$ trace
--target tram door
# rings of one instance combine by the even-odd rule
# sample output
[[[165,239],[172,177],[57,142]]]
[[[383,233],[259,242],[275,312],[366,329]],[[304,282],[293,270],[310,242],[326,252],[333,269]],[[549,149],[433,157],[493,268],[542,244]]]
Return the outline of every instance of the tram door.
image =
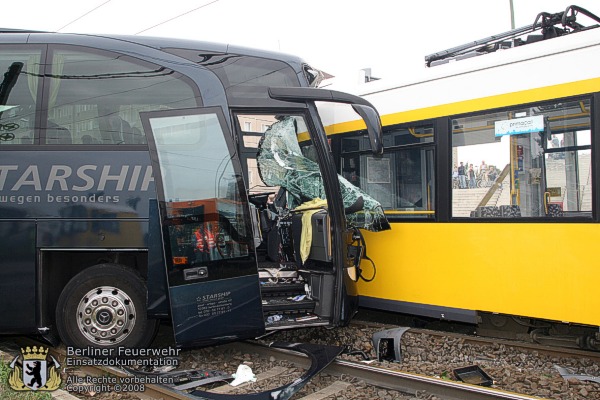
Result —
[[[519,207],[521,216],[532,217],[590,217],[592,209],[592,183],[591,140],[589,100],[565,102],[558,107],[548,107],[539,118],[543,117],[544,129],[537,132],[515,134],[510,136],[510,170],[505,172],[510,175],[510,204]]]
[[[546,190],[544,194],[544,206],[547,215],[551,217],[563,216],[565,212],[573,216],[581,214],[591,213],[592,207],[592,176],[591,153],[591,134],[589,129],[574,130],[552,134],[548,140],[548,146],[545,156],[545,168]],[[589,127],[589,121],[588,124],[583,126]]]
[[[142,114],[144,130],[148,140],[156,183],[173,328],[177,344],[184,346],[204,346],[227,340],[237,340],[257,336],[265,332],[257,268],[247,200],[239,161],[221,108],[208,108],[149,112]]]

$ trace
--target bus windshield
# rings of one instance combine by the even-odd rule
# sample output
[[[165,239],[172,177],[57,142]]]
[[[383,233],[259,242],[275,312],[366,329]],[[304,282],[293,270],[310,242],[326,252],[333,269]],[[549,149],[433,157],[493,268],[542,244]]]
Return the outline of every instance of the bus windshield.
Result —
[[[306,129],[302,129],[303,121],[300,117],[286,116],[282,117],[268,128],[260,144],[257,157],[258,171],[263,182],[270,186],[277,186],[285,188],[289,194],[289,205],[295,207],[307,201],[326,198],[322,177],[317,163],[314,159],[312,145],[301,146],[298,140],[298,134],[302,134]],[[350,226],[376,231],[383,230],[387,224],[382,207],[378,202],[359,188],[350,183],[342,177],[338,176],[344,205],[346,209],[360,202],[362,206],[357,212],[347,213],[347,221]]]

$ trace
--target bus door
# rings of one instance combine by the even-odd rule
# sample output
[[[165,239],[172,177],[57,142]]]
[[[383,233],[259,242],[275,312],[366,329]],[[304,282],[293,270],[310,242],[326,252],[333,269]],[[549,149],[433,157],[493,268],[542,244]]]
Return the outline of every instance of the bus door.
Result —
[[[148,140],[156,183],[172,322],[176,341],[179,346],[203,346],[225,341],[255,337],[265,332],[257,269],[249,211],[239,160],[221,109],[217,107],[161,111],[141,113],[145,133]]]

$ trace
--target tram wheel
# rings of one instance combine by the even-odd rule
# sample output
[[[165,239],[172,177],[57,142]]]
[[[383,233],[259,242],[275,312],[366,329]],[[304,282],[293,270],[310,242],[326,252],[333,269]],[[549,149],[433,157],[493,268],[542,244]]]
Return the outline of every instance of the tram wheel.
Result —
[[[148,347],[157,332],[158,320],[147,319],[146,310],[146,284],[136,272],[124,266],[115,264],[98,264],[87,269],[74,276],[64,288],[58,300],[56,310],[56,325],[61,339],[66,345],[81,348],[90,346],[100,348],[123,346],[124,347]]]

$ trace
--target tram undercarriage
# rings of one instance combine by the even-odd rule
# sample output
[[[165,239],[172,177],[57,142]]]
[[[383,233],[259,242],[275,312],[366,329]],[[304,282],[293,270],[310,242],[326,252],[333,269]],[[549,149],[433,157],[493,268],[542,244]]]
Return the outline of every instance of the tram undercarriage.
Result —
[[[545,320],[499,314],[479,312],[479,322],[476,330],[476,334],[481,336],[501,338],[515,340],[530,341],[544,345],[565,347],[600,351],[600,331],[598,327],[577,325]]]

